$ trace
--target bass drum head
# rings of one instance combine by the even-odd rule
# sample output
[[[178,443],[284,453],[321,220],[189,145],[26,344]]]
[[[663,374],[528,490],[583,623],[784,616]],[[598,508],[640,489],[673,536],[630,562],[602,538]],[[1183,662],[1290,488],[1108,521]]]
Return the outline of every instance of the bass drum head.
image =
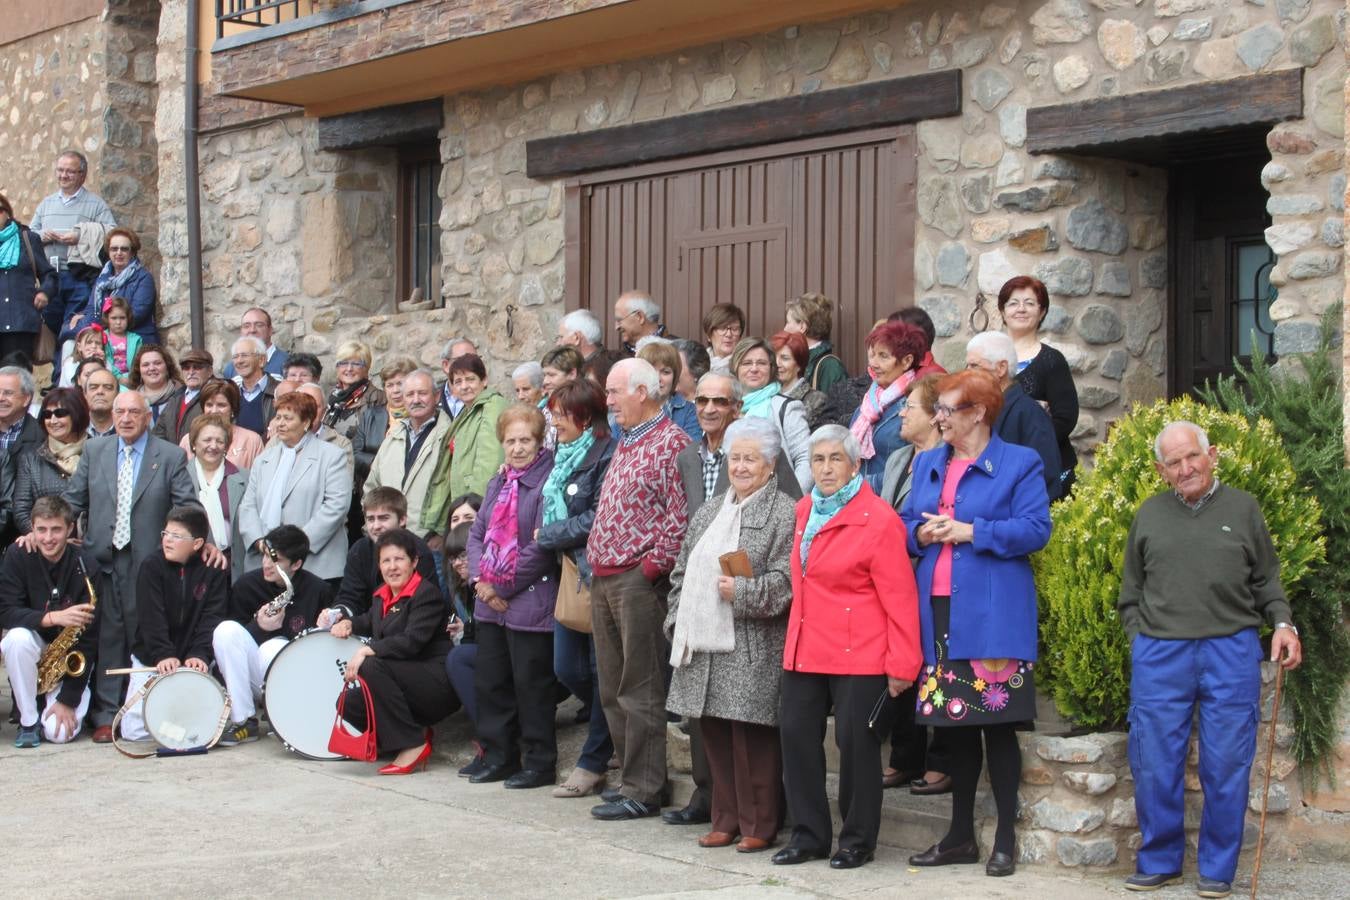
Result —
[[[270,663],[264,679],[263,704],[272,730],[288,750],[315,760],[333,760],[345,758],[327,750],[336,714],[336,701],[344,686],[342,675],[346,663],[364,643],[356,638],[336,638],[327,631],[315,629],[304,633],[287,644]]]
[[[212,676],[191,669],[179,668],[170,674],[156,678],[143,699],[143,713],[146,729],[161,747],[172,750],[187,750],[206,746],[215,737],[228,696]]]

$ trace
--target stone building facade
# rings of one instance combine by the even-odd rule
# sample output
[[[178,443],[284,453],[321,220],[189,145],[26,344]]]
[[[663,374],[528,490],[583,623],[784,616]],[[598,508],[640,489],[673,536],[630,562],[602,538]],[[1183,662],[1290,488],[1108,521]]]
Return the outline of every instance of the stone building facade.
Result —
[[[316,148],[317,121],[271,107],[268,121],[205,132],[201,142],[208,341],[219,350],[243,307],[266,300],[282,310],[291,344],[323,353],[345,336],[412,347],[434,364],[444,335],[463,332],[479,339],[496,374],[546,348],[564,308],[564,179],[536,180],[526,174],[526,142],[933,71],[962,70],[963,93],[960,116],[919,122],[913,284],[897,292],[896,305],[917,302],[931,313],[939,330],[938,358],[952,364],[977,326],[1000,327],[992,298],[1013,273],[1034,273],[1050,286],[1053,304],[1045,335],[1071,361],[1083,406],[1077,438],[1087,448],[1130,403],[1156,398],[1167,390],[1168,180],[1165,171],[1133,162],[1080,156],[1034,155],[1027,150],[1027,109],[1302,67],[1305,116],[1271,129],[1262,181],[1269,192],[1269,244],[1281,257],[1270,278],[1280,291],[1272,312],[1276,350],[1305,350],[1314,340],[1317,316],[1342,295],[1344,8],[1330,0],[1283,1],[1262,6],[1239,0],[1055,0],[1017,4],[1008,0],[963,7],[922,2],[687,48],[674,53],[602,65],[445,97],[441,150],[442,309],[399,312],[387,256],[392,164],[386,150],[327,153]],[[170,235],[181,204],[171,145],[161,152],[161,224]],[[160,64],[177,53],[178,24],[165,14]],[[165,260],[166,296],[180,297],[179,253]],[[160,137],[172,129],[172,104],[161,104]],[[977,292],[988,298],[982,314],[975,309]],[[171,324],[187,317],[166,308]]]
[[[110,0],[106,3],[54,3],[52,14],[29,27],[42,29],[6,44],[0,59],[0,115],[6,123],[0,134],[0,157],[5,160],[0,189],[12,202],[21,221],[27,221],[43,197],[56,190],[54,164],[57,154],[69,147],[83,152],[89,161],[88,187],[106,199],[120,220],[143,236],[142,260],[157,266],[159,205],[157,185],[158,151],[152,125],[158,88],[156,60],[160,20],[159,4],[153,0]]]

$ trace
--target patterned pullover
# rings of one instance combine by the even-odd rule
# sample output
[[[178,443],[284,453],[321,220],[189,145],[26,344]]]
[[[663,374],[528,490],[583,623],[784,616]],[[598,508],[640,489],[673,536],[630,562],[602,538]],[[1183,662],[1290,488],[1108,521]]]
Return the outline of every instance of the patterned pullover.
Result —
[[[586,555],[596,575],[614,575],[640,565],[644,574],[651,582],[672,571],[688,525],[687,500],[675,456],[691,442],[687,434],[662,413],[653,426],[635,428],[616,450],[602,486],[587,546]]]

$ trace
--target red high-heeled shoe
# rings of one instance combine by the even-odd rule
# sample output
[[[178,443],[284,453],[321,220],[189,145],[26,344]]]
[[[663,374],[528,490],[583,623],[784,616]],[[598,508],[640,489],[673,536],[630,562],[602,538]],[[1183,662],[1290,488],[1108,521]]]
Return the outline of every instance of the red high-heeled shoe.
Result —
[[[429,758],[432,752],[432,745],[429,738],[424,744],[422,749],[416,758],[406,766],[401,766],[391,763],[380,768],[377,774],[384,775],[408,775],[420,768],[425,770],[429,762]]]

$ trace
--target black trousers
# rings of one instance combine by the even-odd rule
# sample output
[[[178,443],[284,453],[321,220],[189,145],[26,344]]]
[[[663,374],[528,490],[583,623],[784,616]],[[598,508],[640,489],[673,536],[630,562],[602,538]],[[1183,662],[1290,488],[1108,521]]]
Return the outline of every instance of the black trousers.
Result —
[[[445,671],[444,659],[406,660],[366,657],[358,672],[370,688],[376,721],[377,746],[380,753],[396,752],[421,745],[426,739],[426,730],[452,713],[458,704]],[[342,697],[342,717],[357,729],[366,730],[364,705],[358,692],[344,691]]]
[[[788,812],[793,824],[790,846],[828,853],[832,843],[832,823],[826,787],[826,758],[824,748],[827,716],[834,710],[836,743],[840,751],[839,804],[843,822],[838,841],[839,849],[867,851],[875,848],[880,826],[882,800],[880,743],[867,727],[867,719],[888,683],[884,675],[826,675],[784,671],[781,683],[779,726],[782,748],[783,776]]]
[[[889,767],[900,772],[918,772],[933,771],[949,775],[951,754],[947,745],[947,729],[934,728],[930,744],[928,726],[915,723],[915,709],[917,697],[917,683],[900,694],[895,701],[897,712],[892,728]]]
[[[527,769],[549,771],[556,769],[557,757],[555,714],[557,685],[553,663],[553,633],[516,631],[493,623],[477,622],[475,632],[478,650],[475,672],[475,692],[478,710],[476,730],[489,764],[522,764]]]

